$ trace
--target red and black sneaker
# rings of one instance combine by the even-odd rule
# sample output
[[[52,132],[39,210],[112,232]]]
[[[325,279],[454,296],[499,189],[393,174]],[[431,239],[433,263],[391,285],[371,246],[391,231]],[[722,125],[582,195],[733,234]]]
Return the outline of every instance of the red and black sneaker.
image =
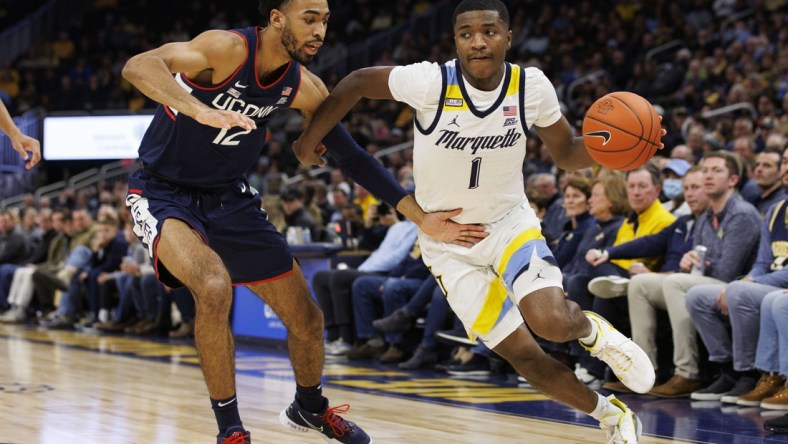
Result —
[[[354,423],[346,420],[339,416],[338,413],[345,414],[349,409],[349,405],[345,404],[335,407],[329,407],[326,399],[324,409],[319,413],[312,413],[304,409],[296,399],[292,404],[282,411],[279,417],[281,423],[293,431],[304,433],[311,431],[317,431],[329,439],[348,444],[372,444],[371,438],[363,430]]]
[[[224,434],[217,435],[217,444],[251,444],[250,433],[242,428],[232,428]]]

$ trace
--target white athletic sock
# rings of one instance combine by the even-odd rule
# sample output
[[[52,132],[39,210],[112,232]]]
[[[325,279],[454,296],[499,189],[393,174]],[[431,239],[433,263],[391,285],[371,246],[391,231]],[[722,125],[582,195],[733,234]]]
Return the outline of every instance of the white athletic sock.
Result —
[[[597,336],[598,330],[598,324],[592,319],[588,318],[591,325],[591,332],[588,336],[580,338],[579,339],[582,343],[588,346],[594,345]]]
[[[598,397],[598,402],[596,408],[589,415],[601,422],[603,419],[618,415],[623,411],[620,408],[609,402],[609,400],[600,394],[596,393]]]

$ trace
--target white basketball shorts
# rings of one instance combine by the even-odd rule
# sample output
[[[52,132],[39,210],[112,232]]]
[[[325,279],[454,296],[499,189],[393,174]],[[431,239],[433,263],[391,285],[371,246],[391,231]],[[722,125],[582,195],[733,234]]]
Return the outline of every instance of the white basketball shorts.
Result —
[[[488,348],[493,348],[508,336],[524,322],[518,306],[521,299],[534,291],[549,287],[562,288],[562,275],[540,229],[540,222],[526,200],[508,211],[502,218],[486,227],[490,235],[471,248],[437,242],[422,234],[419,239],[424,262],[429,267],[448,299],[449,304],[462,322],[470,338],[479,338]]]

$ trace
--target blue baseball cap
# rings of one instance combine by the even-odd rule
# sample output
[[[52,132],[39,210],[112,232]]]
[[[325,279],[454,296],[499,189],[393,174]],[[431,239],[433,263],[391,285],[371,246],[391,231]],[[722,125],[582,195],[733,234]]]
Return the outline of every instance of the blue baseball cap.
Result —
[[[692,166],[690,163],[683,159],[678,158],[670,159],[662,170],[662,172],[666,172],[668,170],[672,171],[680,177],[683,177]]]

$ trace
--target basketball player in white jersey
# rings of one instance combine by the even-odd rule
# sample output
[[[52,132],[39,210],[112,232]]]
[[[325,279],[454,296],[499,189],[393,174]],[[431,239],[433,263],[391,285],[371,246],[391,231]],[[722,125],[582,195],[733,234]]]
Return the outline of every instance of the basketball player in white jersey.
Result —
[[[414,177],[416,184],[416,199],[426,212],[462,208],[455,222],[482,224],[491,235],[471,248],[446,244],[419,233],[423,257],[444,291],[453,310],[462,321],[470,337],[476,337],[513,365],[534,387],[553,398],[585,412],[599,420],[611,443],[635,443],[640,435],[641,423],[627,406],[612,396],[605,398],[581,384],[570,369],[542,352],[524,323],[524,319],[535,333],[551,341],[562,342],[577,339],[595,356],[608,363],[619,378],[635,392],[644,393],[651,389],[655,377],[653,367],[644,352],[593,312],[582,313],[578,306],[564,297],[561,273],[541,234],[539,221],[525,198],[521,167],[525,156],[526,128],[533,125],[559,167],[570,170],[591,166],[594,162],[561,113],[554,88],[540,70],[509,64],[504,59],[511,42],[508,10],[500,0],[463,0],[454,11],[453,22],[458,58],[443,65],[425,62],[407,66],[366,68],[353,72],[338,85],[321,106],[294,148],[303,164],[323,164],[321,139],[362,97],[399,100],[415,108]]]

